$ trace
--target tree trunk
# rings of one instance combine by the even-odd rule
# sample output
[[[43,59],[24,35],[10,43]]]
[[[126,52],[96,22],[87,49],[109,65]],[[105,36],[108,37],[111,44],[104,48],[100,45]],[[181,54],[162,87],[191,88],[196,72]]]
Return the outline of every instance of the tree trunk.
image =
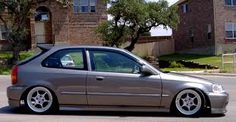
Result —
[[[135,47],[135,43],[132,41],[131,40],[131,44],[128,46],[123,49],[125,49],[131,52],[133,51]]]
[[[10,63],[12,65],[18,64],[16,63],[18,62],[20,55],[20,51],[16,49],[13,49],[12,56]]]
[[[140,36],[140,33],[138,33],[136,37],[131,39],[131,41],[130,45],[124,48],[125,49],[131,52],[134,50],[135,46],[136,42],[137,43]]]

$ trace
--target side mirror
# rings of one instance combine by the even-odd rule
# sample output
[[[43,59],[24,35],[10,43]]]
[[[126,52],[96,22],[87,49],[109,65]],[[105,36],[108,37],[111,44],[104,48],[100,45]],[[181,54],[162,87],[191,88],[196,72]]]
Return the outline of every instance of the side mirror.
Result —
[[[146,66],[144,64],[141,68],[141,74],[143,74],[145,76],[149,76],[154,74],[152,70]]]

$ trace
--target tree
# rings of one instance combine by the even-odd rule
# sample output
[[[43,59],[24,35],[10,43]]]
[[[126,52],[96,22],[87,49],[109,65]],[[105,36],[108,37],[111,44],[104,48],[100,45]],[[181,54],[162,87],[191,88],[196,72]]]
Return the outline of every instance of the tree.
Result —
[[[27,24],[27,19],[28,19],[30,15],[30,11],[32,4],[33,1],[31,0],[4,0],[0,1],[0,19],[6,31],[6,40],[9,41],[9,42],[12,47],[13,56],[11,62],[14,63],[18,60],[20,51],[24,48],[27,38],[28,33]]]
[[[44,2],[47,0],[0,0],[0,23],[2,23],[6,32],[6,39],[10,44],[12,48],[13,58],[12,56],[11,63],[14,64],[18,61],[20,52],[21,50],[25,49],[26,44],[27,42],[26,41],[30,30],[27,28],[28,20],[32,14],[31,10],[32,10],[34,6],[40,2]],[[70,0],[56,0],[64,6],[68,6],[70,2]]]
[[[168,2],[165,0],[161,0],[157,2],[147,2],[144,0],[108,0],[111,5],[112,6],[108,8],[107,12],[110,16],[111,14],[112,19],[99,25],[96,31],[98,35],[105,43],[105,45],[112,46],[116,46],[118,47],[129,39],[130,43],[125,49],[132,51],[135,47],[135,45],[140,37],[142,35],[148,32],[153,28],[157,27],[161,25],[165,28],[170,27],[175,29],[179,21],[179,18],[177,14],[177,7],[175,6],[168,6]]]

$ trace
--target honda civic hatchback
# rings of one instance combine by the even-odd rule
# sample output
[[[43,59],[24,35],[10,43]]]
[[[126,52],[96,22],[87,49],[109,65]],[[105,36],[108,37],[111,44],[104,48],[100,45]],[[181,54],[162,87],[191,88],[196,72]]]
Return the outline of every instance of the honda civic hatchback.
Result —
[[[135,111],[158,112],[168,112],[173,111],[185,116],[189,116],[200,115],[203,111],[208,110],[213,114],[222,114],[226,112],[226,107],[228,103],[229,97],[228,93],[224,90],[222,86],[207,80],[188,76],[161,72],[142,59],[127,51],[122,49],[98,46],[61,46],[39,45],[38,47],[42,49],[41,53],[19,63],[13,67],[11,76],[13,85],[7,88],[7,93],[9,105],[13,107],[25,107],[31,112],[41,114],[50,112],[54,112],[61,109],[65,110],[106,111]],[[69,60],[64,60],[69,57]]]

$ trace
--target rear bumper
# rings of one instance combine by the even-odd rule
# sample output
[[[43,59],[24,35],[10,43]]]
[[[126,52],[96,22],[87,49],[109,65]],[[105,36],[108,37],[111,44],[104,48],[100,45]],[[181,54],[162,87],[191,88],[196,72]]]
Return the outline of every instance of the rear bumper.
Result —
[[[225,92],[221,93],[209,93],[208,95],[210,100],[211,106],[211,113],[214,114],[222,114],[227,112],[226,106],[228,105],[229,99],[229,94]]]
[[[19,102],[21,101],[21,97],[24,92],[26,89],[26,87],[24,86],[11,86],[7,88],[7,92],[8,102],[9,106],[14,107],[19,107],[24,103]]]

